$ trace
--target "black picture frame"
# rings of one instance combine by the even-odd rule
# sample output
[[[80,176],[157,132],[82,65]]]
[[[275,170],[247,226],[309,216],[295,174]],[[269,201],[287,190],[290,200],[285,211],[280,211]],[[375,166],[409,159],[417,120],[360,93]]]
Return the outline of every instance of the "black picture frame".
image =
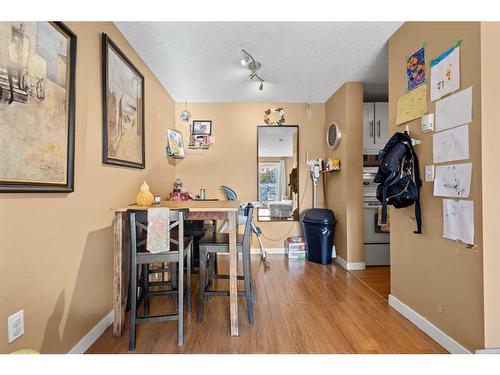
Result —
[[[102,33],[102,90],[102,117],[103,121],[102,132],[102,160],[103,164],[107,164],[140,169],[145,169],[145,83],[144,76],[126,56],[121,50],[111,39],[106,33]],[[108,48],[112,48],[114,51],[122,60],[141,80],[141,104],[142,108],[141,112],[142,130],[142,161],[139,163],[131,161],[114,158],[109,156],[108,151],[108,99],[107,101],[109,85],[108,74]]]
[[[76,69],[77,43],[77,37],[63,22],[57,21],[48,22],[56,29],[68,38],[69,42],[68,64],[69,68],[69,78],[67,100],[68,110],[67,123],[66,178],[66,184],[30,182],[16,182],[0,181],[0,193],[70,193],[74,191],[75,128],[75,117],[76,85],[75,79]]]
[[[210,120],[193,120],[192,125],[192,135],[211,135],[212,133],[212,121]],[[209,132],[197,132],[195,129],[197,123],[204,123],[202,122],[206,122],[210,124],[210,127]]]

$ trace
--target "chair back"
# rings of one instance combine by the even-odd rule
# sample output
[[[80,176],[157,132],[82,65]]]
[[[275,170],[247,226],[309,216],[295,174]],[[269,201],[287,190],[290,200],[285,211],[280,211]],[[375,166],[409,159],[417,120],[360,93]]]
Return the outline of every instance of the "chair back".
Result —
[[[137,252],[142,246],[146,250],[148,227],[148,210],[128,210],[127,213],[129,221],[131,252]],[[183,238],[184,234],[184,227],[183,222],[187,210],[169,210],[169,219],[168,228],[169,232],[176,227],[178,226],[179,238]],[[169,243],[179,244],[177,240],[169,238]]]
[[[254,207],[253,205],[249,203],[244,209],[244,213],[246,217],[246,221],[245,226],[243,237],[243,251],[245,251],[245,249],[250,249],[252,231],[252,227],[253,221],[252,223]]]
[[[232,189],[226,186],[222,185],[221,187],[226,195],[227,199],[233,201],[237,200],[237,196],[236,192]]]

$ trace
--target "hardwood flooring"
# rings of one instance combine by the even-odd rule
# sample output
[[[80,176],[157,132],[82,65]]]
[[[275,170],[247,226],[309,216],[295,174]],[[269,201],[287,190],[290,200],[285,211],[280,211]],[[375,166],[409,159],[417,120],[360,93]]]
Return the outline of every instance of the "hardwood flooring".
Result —
[[[355,271],[349,271],[375,293],[386,300],[387,300],[390,293],[390,266],[368,266],[365,270]]]
[[[288,260],[284,255],[273,255],[270,270],[265,271],[259,256],[253,256],[252,263],[256,297],[255,312],[255,324],[250,326],[247,319],[244,299],[239,297],[240,337],[231,337],[229,333],[229,299],[225,297],[212,297],[205,304],[205,320],[200,325],[196,321],[198,275],[194,275],[193,312],[185,320],[184,346],[178,348],[176,322],[155,323],[139,325],[137,331],[137,347],[135,353],[447,353],[444,349],[388,305],[386,301],[369,288],[357,277],[335,264],[324,266],[301,260]],[[118,338],[112,336],[111,326],[105,332],[89,349],[86,353],[128,353],[128,318],[124,335]],[[168,310],[172,304],[168,297],[157,297],[152,300],[152,314]],[[221,256],[220,271],[227,272],[227,262]],[[227,280],[217,280],[218,286],[227,290]]]

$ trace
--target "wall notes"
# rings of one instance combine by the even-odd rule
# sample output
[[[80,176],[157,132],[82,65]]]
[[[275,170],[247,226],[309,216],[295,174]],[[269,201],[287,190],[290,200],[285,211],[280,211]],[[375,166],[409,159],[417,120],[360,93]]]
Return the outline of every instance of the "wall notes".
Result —
[[[431,69],[430,88],[430,93],[431,101],[435,101],[448,94],[458,90],[460,87],[460,66],[459,61],[461,41],[449,49],[435,59],[431,60],[430,65]]]
[[[461,126],[433,134],[433,163],[440,163],[458,160],[469,159],[469,151],[468,130],[469,124]]]
[[[474,245],[474,203],[470,200],[463,200],[443,199],[443,237],[454,240],[459,240],[467,244]]]
[[[425,83],[404,95],[398,98],[397,105],[396,124],[399,125],[421,117],[426,113],[427,109],[427,100],[426,95],[427,89],[427,85]]]
[[[460,164],[446,165],[436,166],[435,173],[434,192],[434,196],[438,196],[458,198],[465,198],[469,196],[470,192],[472,169],[472,163],[464,163]]]
[[[435,114],[436,118],[435,117],[436,122],[435,127],[436,131],[445,130],[457,126],[463,125],[472,122],[472,87],[469,87],[453,95],[451,95],[443,99],[436,102]]]

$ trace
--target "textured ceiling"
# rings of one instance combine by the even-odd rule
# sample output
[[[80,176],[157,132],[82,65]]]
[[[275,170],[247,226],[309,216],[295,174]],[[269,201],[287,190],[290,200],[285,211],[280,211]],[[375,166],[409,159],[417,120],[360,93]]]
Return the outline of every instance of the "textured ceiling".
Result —
[[[374,87],[387,84],[387,40],[401,24],[400,22],[116,22],[118,27],[168,91],[176,102],[325,102],[345,81],[361,81]],[[250,53],[263,65],[258,74],[266,81],[262,92],[258,90],[258,83],[248,79],[249,70],[240,65],[242,47]]]

